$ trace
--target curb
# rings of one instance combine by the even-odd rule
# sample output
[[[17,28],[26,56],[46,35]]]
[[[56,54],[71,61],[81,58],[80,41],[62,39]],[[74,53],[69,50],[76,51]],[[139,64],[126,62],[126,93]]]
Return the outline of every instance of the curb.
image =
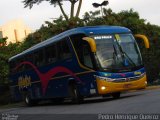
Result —
[[[160,88],[160,85],[155,85],[157,86],[147,86],[146,89],[147,90],[157,89]]]

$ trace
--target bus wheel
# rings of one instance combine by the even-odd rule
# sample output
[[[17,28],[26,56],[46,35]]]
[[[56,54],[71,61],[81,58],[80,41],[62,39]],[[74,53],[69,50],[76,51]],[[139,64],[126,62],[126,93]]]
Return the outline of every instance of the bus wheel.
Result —
[[[35,101],[31,99],[29,94],[26,93],[24,99],[25,104],[28,106],[32,106],[36,105],[36,101]]]
[[[116,99],[120,98],[120,92],[115,92],[117,93],[113,93],[111,94],[114,99]]]
[[[83,98],[80,94],[76,86],[74,85],[70,85],[69,88],[69,92],[72,102],[72,103],[79,104],[83,102]]]

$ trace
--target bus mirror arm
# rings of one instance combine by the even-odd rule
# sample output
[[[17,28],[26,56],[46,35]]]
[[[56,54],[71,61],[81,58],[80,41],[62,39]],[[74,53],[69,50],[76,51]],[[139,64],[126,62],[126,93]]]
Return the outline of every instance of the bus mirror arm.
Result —
[[[143,40],[146,48],[150,48],[149,42],[148,38],[144,35],[138,34],[133,35],[136,37],[134,38],[140,38],[140,40]]]
[[[96,48],[96,44],[94,39],[89,37],[83,37],[82,39],[86,41],[87,41],[91,48],[91,51],[95,53],[97,49]]]

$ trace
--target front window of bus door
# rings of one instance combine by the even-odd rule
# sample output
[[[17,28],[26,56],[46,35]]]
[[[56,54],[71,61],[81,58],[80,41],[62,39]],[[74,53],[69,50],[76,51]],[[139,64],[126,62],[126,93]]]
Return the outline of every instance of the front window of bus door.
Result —
[[[91,53],[89,47],[89,45],[88,44],[84,44],[82,47],[83,60],[83,64],[88,67],[91,68],[93,68],[93,62],[92,64]]]

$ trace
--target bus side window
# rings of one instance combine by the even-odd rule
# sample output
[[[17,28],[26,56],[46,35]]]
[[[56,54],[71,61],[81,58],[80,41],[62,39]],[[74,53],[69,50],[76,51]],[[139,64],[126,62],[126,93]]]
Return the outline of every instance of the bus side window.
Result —
[[[25,61],[33,63],[33,54],[27,54],[25,57]],[[25,66],[25,70],[28,70],[32,68],[30,65],[26,64]]]
[[[44,64],[44,56],[43,49],[40,50],[34,53],[34,62],[36,66],[43,66]]]
[[[15,63],[16,61],[16,66],[15,67],[19,66],[19,64],[20,64],[22,60],[20,59],[16,59]],[[22,66],[18,67],[15,71],[17,73],[22,71]]]
[[[56,44],[51,44],[53,45],[48,46],[45,48],[45,52],[46,60],[45,60],[47,64],[49,63],[53,63],[57,61],[57,53]]]
[[[24,62],[24,57],[21,57],[18,64],[18,65],[22,64],[21,65],[19,69],[19,72],[21,72],[25,70],[25,65],[20,63]]]
[[[66,41],[67,38],[65,38],[65,39],[59,42],[58,43],[59,51],[60,51],[59,53],[60,59],[63,59],[61,60],[66,59],[71,57],[71,53],[69,47],[67,43],[67,39]]]

